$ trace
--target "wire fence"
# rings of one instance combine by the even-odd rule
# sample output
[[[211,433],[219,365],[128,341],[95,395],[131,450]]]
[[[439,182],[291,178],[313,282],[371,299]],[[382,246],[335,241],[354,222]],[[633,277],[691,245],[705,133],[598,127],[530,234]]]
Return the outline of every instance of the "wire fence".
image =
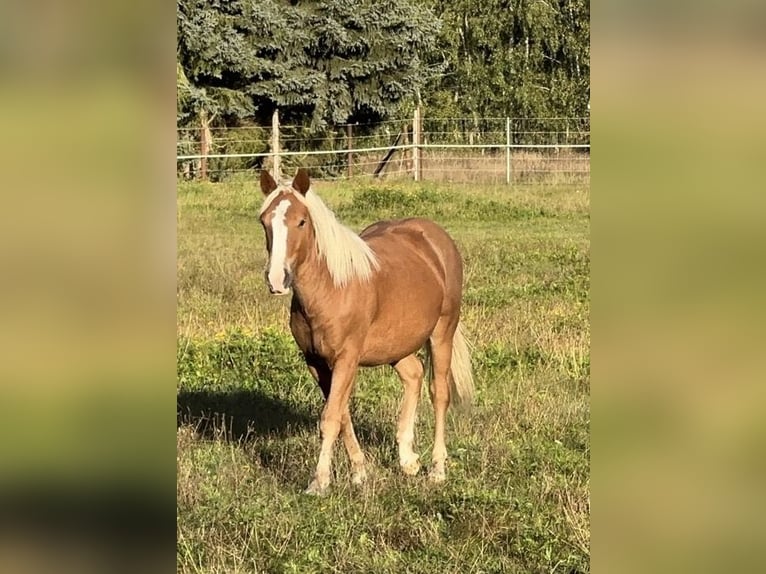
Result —
[[[290,175],[299,167],[307,167],[315,179],[377,178],[404,178],[433,181],[557,185],[565,184],[588,185],[590,180],[590,118],[422,118],[418,109],[414,118],[384,121],[371,124],[349,124],[329,127],[318,131],[300,125],[279,125],[277,115],[271,126],[179,128],[177,139],[177,171],[179,179],[205,179],[215,181],[254,176],[256,171],[266,168],[280,175]]]

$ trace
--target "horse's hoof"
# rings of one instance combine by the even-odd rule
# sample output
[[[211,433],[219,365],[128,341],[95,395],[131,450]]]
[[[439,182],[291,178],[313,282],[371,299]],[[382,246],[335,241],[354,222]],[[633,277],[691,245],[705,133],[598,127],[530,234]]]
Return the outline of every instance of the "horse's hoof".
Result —
[[[352,471],[351,482],[355,485],[361,485],[365,483],[367,479],[367,475],[366,471],[364,467],[360,467]]]
[[[304,493],[309,495],[320,496],[327,494],[329,487],[329,483],[325,484],[321,484],[317,479],[313,479],[309,484]]]
[[[410,476],[415,476],[420,472],[421,466],[417,457],[405,463],[400,463],[400,466],[404,474]]]
[[[445,482],[446,478],[446,474],[444,469],[434,468],[429,472],[429,480],[433,483],[441,483]]]

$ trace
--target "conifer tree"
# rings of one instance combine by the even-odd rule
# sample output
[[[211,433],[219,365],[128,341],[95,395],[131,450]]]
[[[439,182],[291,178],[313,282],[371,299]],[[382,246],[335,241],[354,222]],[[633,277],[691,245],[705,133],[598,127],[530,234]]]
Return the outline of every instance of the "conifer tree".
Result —
[[[178,60],[190,87],[179,120],[196,117],[193,110],[203,108],[231,123],[251,115],[265,122],[276,107],[285,120],[303,123],[308,119],[312,127],[320,129],[328,124],[362,120],[369,121],[398,115],[411,106],[420,92],[439,71],[438,61],[434,58],[439,22],[430,10],[408,0],[327,0],[316,2],[280,0],[177,0]]]

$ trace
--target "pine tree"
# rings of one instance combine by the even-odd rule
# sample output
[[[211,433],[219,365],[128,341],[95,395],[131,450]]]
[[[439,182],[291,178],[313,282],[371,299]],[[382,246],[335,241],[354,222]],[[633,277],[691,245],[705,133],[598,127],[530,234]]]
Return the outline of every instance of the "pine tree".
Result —
[[[278,0],[177,0],[178,60],[190,86],[179,114],[180,121],[198,116],[200,108],[230,124],[247,117],[254,117],[265,123],[276,107],[286,121],[309,124],[316,130],[334,123],[375,120],[398,115],[411,108],[421,91],[440,70],[435,55],[440,22],[430,10],[407,0],[328,0],[317,2]]]

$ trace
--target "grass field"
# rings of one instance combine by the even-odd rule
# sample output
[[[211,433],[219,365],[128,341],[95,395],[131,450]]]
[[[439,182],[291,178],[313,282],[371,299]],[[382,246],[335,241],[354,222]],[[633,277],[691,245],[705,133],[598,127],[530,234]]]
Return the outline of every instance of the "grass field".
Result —
[[[178,310],[177,555],[179,572],[313,572],[568,573],[589,571],[589,388],[590,384],[589,271],[589,187],[518,188],[412,183],[314,183],[315,189],[347,225],[357,230],[378,219],[415,215],[430,217],[440,223],[457,239],[466,267],[463,319],[472,344],[477,396],[470,412],[450,412],[448,419],[448,480],[436,487],[424,476],[404,477],[399,470],[394,430],[402,386],[391,367],[361,370],[351,408],[360,442],[368,458],[370,478],[362,488],[351,485],[345,452],[338,440],[330,495],[317,498],[302,494],[316,464],[321,397],[300,358],[288,328],[289,298],[270,298],[263,279],[264,238],[256,215],[262,199],[256,181],[221,184],[180,184],[178,192]],[[418,409],[416,448],[424,462],[430,461],[433,414],[426,389]]]

